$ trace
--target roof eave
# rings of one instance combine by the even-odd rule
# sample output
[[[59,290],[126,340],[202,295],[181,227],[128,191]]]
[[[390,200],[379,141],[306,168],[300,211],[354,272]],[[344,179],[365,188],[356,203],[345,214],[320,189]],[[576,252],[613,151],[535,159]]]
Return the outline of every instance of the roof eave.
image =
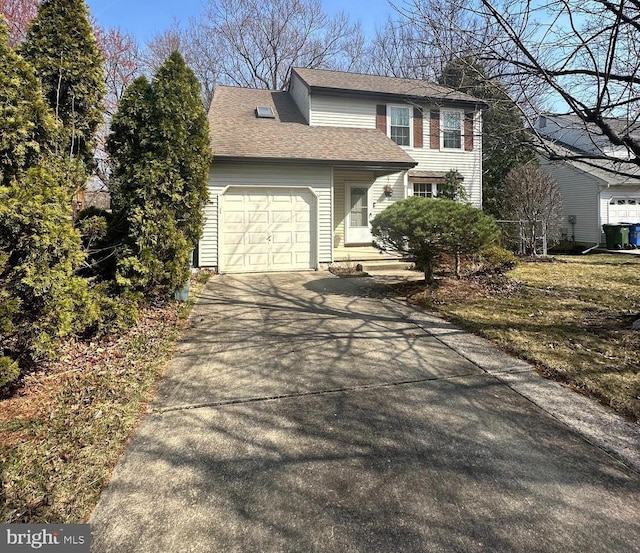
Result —
[[[238,162],[273,163],[298,164],[310,164],[324,166],[330,166],[349,167],[373,170],[383,170],[394,169],[399,171],[412,169],[419,164],[415,161],[398,162],[400,161],[360,160],[343,160],[339,159],[331,160],[324,159],[304,158],[264,157],[255,157],[231,155],[214,155],[213,164],[217,161]]]
[[[306,84],[310,93],[315,93],[332,95],[337,96],[367,98],[389,102],[399,101],[400,100],[409,101],[420,105],[426,102],[445,103],[452,105],[457,105],[472,106],[475,108],[486,109],[490,106],[485,102],[479,99],[475,100],[471,100],[448,98],[444,96],[431,96],[415,94],[394,94],[385,92],[367,91],[330,87],[314,86]]]

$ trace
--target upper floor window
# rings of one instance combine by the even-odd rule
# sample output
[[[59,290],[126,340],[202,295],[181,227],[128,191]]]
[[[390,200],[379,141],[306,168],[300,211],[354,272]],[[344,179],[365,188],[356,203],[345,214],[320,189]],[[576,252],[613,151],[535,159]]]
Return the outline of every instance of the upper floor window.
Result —
[[[411,108],[407,106],[389,106],[389,136],[395,143],[401,146],[411,146]]]
[[[462,133],[463,125],[462,112],[457,111],[441,110],[443,141],[442,145],[444,148],[457,149],[462,149]]]

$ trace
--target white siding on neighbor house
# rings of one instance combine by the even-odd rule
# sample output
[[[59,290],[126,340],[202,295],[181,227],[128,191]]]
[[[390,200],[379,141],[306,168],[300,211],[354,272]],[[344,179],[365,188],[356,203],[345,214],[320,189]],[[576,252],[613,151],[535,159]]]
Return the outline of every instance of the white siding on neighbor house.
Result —
[[[318,240],[317,263],[331,262],[332,256],[331,202],[331,168],[322,166],[305,166],[301,165],[217,162],[213,164],[209,174],[209,203],[206,208],[207,217],[205,222],[204,233],[200,248],[200,266],[205,267],[218,267],[218,198],[227,186],[262,187],[309,187],[317,198],[318,228]]]
[[[601,241],[601,231],[598,213],[599,190],[606,185],[602,180],[576,168],[565,162],[551,162],[541,158],[541,166],[556,182],[563,199],[563,216],[562,229],[570,241],[573,235],[574,241],[586,244],[594,244]],[[569,215],[575,215],[576,222],[573,228],[568,219]],[[603,213],[606,217],[606,203]]]
[[[309,105],[310,105],[308,89],[296,75],[292,74],[290,89],[290,92],[297,106],[302,113],[308,124],[309,121]]]
[[[376,103],[372,101],[353,98],[347,98],[327,96],[320,96],[316,94],[311,96],[310,105],[310,115],[309,124],[312,126],[326,126],[376,129]]]

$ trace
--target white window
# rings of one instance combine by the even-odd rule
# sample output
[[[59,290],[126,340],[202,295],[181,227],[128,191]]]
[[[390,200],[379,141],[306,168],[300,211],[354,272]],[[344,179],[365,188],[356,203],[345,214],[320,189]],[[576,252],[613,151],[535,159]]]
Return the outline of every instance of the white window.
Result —
[[[461,149],[463,143],[462,139],[463,123],[463,114],[459,111],[442,110],[441,114],[442,122],[443,148],[450,149]]]
[[[415,182],[413,185],[413,195],[416,196],[429,198],[437,196],[437,184],[433,183],[422,183]]]
[[[389,124],[388,131],[389,137],[397,144],[401,146],[411,146],[411,125],[412,121],[411,114],[411,108],[407,106],[388,106],[388,126]]]

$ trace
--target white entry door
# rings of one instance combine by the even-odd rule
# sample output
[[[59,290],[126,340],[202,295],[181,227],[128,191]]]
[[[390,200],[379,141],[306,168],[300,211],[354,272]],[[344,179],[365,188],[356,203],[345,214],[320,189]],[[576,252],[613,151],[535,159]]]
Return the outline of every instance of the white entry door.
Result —
[[[372,240],[370,225],[371,210],[369,190],[367,186],[359,184],[346,184],[346,195],[345,240],[345,244],[370,244]]]

